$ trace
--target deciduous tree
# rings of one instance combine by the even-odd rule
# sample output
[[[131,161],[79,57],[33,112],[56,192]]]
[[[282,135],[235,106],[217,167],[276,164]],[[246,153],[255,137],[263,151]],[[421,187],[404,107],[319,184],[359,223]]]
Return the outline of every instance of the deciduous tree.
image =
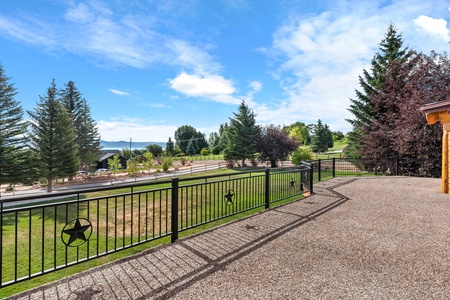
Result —
[[[280,126],[268,125],[261,128],[260,137],[258,141],[258,146],[259,160],[263,162],[266,161],[270,162],[271,167],[277,167],[278,161],[282,161],[287,159],[290,154],[300,146],[296,138],[290,137],[288,133],[282,130]]]

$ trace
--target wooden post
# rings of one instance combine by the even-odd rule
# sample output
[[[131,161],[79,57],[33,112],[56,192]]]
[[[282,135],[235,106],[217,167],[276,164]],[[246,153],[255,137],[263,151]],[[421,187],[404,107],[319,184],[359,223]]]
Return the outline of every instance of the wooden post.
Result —
[[[443,127],[442,149],[442,171],[441,175],[442,181],[441,186],[442,184],[442,192],[447,193],[448,193],[449,189],[449,180],[448,182],[449,176],[449,157],[448,152],[449,136],[450,124],[446,123]]]
[[[450,139],[450,101],[444,101],[440,102],[428,104],[420,108],[421,112],[425,115],[428,124],[434,124],[439,122],[443,125],[442,148],[442,159],[441,182],[441,190],[445,193],[449,193],[450,187],[449,188],[450,165],[449,149]]]

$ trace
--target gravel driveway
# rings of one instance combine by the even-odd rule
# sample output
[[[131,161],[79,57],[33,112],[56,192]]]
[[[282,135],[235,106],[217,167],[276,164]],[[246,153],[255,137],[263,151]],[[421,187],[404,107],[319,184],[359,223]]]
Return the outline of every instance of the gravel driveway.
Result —
[[[450,299],[450,195],[440,193],[440,179],[401,177],[342,177],[315,184],[316,194],[305,199],[252,216],[167,245],[155,248],[141,254],[76,275],[18,295],[17,299],[232,299]]]

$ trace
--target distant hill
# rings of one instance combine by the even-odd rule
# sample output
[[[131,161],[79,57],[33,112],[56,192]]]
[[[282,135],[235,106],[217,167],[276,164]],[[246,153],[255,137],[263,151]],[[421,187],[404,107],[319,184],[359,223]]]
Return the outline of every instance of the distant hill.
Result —
[[[107,141],[101,140],[101,144],[104,150],[111,149],[121,150],[124,149],[129,149],[130,147],[130,142],[128,141]],[[159,145],[160,146],[164,149],[166,145],[166,143],[162,142],[133,142],[132,140],[131,147],[133,150],[138,148],[138,150],[146,148],[146,146],[153,144]]]

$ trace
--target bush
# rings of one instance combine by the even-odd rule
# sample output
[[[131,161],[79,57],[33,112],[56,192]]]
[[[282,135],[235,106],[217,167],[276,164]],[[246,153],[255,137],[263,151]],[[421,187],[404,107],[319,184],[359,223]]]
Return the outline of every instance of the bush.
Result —
[[[209,151],[207,148],[203,148],[200,153],[202,156],[206,156],[209,155],[210,152]]]
[[[165,172],[169,170],[173,163],[173,158],[169,156],[163,156],[165,157],[161,157],[160,159],[162,167]]]
[[[216,155],[220,154],[221,148],[218,146],[214,146],[211,150],[211,154]]]
[[[300,165],[302,160],[303,161],[312,160],[312,156],[313,158],[311,151],[306,147],[299,147],[298,149],[293,152],[291,160],[294,165]]]

